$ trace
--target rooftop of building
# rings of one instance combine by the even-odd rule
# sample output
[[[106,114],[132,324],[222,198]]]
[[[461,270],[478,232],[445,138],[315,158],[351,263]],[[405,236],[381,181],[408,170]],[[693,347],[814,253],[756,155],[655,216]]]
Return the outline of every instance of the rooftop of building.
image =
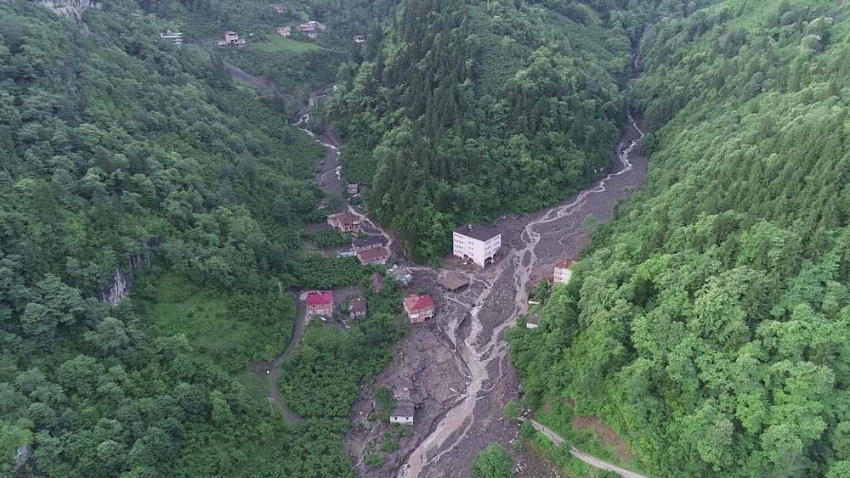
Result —
[[[460,226],[454,230],[454,232],[480,241],[487,241],[501,234],[497,228],[493,227],[481,226],[470,224],[466,224]]]

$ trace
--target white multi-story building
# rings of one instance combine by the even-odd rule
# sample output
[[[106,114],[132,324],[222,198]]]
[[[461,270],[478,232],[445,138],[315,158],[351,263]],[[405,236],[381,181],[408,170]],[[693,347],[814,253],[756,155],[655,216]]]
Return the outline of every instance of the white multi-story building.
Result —
[[[453,231],[453,255],[464,260],[470,260],[481,267],[485,266],[493,261],[501,246],[501,234],[496,228],[477,226],[471,224],[467,224],[459,227]]]

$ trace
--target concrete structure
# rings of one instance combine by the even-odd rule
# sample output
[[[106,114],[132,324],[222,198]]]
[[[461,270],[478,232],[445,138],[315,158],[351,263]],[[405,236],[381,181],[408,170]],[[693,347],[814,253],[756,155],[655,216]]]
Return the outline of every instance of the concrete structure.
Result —
[[[358,36],[354,36],[353,39],[355,43],[360,44],[365,43],[366,39],[366,37],[362,35],[356,35]]]
[[[357,298],[352,300],[349,304],[349,315],[351,319],[361,318],[365,316],[367,312],[367,303],[366,299],[362,297]]]
[[[389,250],[383,247],[378,247],[380,248],[370,249],[357,253],[358,258],[363,265],[376,264],[385,264],[390,256]]]
[[[365,236],[367,237],[356,238],[352,238],[352,246],[355,252],[359,253],[365,251],[385,247],[387,240],[382,236]]]
[[[435,309],[435,305],[430,295],[419,295],[413,294],[403,300],[404,309],[408,316],[411,323],[421,323],[434,316]]]
[[[414,421],[414,412],[415,408],[413,403],[408,401],[399,401],[390,416],[390,422],[405,425],[413,425]]]
[[[307,293],[306,303],[307,309],[307,316],[314,316],[331,317],[333,313],[333,291],[327,291],[323,292],[319,291]]]
[[[392,276],[394,280],[404,287],[407,287],[413,279],[413,275],[409,268],[405,267],[399,267],[398,265],[394,265],[392,268],[388,269],[388,273]]]
[[[538,328],[540,319],[539,315],[535,314],[527,318],[526,323],[526,327],[530,329],[533,329]]]
[[[291,28],[289,27],[278,27],[277,29],[276,27],[276,32],[281,36],[285,38],[289,38],[291,35]]]
[[[349,213],[341,212],[343,213],[332,214],[327,217],[327,224],[343,233],[356,232],[360,232],[362,229],[362,223],[357,217]]]
[[[397,401],[412,401],[412,394],[414,386],[411,377],[402,377],[393,388],[393,398]]]
[[[501,246],[501,233],[495,228],[479,226],[475,226],[471,224],[467,224],[459,227],[453,231],[453,255],[466,261],[470,261],[482,267],[492,263]]]
[[[160,33],[161,39],[167,40],[176,46],[183,46],[183,33],[179,32],[173,32],[167,29],[166,33]]]
[[[217,41],[217,45],[220,47],[230,47],[241,48],[245,47],[246,43],[245,39],[240,39],[237,32],[233,31],[227,31],[224,35],[224,40]]]
[[[358,194],[359,192],[359,185],[357,184],[352,183],[347,185],[347,194],[352,196]]]
[[[572,264],[572,261],[565,259],[560,259],[554,266],[553,282],[559,284],[567,284],[569,281],[571,276],[571,272],[570,268]]]

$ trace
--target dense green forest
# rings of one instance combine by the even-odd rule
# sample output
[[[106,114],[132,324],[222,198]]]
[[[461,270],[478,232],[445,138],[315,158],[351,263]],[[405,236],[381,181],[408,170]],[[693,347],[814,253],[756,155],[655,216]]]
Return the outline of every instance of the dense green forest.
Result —
[[[507,211],[526,212],[562,200],[608,170],[612,163],[612,149],[627,119],[625,89],[631,64],[629,33],[624,26],[638,22],[634,16],[602,14],[581,3],[565,1],[540,4],[508,1],[407,0],[378,48],[364,53],[361,63],[347,63],[340,69],[340,90],[328,108],[346,142],[342,151],[343,173],[351,181],[369,186],[367,204],[371,214],[398,232],[413,260],[428,261],[447,252],[452,228],[461,221],[488,221]]]
[[[286,290],[289,286],[359,279],[368,271],[349,262],[322,262],[298,252],[302,225],[317,218],[316,206],[323,195],[311,179],[322,149],[311,139],[296,130],[276,103],[261,102],[253,91],[233,84],[223,65],[189,49],[176,49],[158,39],[166,24],[128,0],[111,1],[82,15],[85,29],[31,2],[16,0],[0,3],[0,475],[9,476],[18,450],[32,450],[20,474],[57,477],[156,476],[337,477],[351,476],[338,425],[318,422],[292,428],[268,402],[262,382],[242,371],[254,360],[270,358],[287,344],[295,306]],[[101,293],[119,267],[136,279],[132,295],[114,308],[100,301]]]
[[[639,45],[643,76],[634,87],[634,102],[646,115],[645,151],[651,155],[648,183],[633,201],[619,208],[614,221],[598,230],[568,286],[556,288],[537,329],[510,332],[511,357],[521,372],[530,405],[540,407],[551,398],[573,397],[576,410],[565,407],[562,426],[569,426],[570,415],[600,415],[625,437],[656,477],[850,477],[850,348],[850,216],[850,122],[850,19],[844,2],[801,0],[722,0],[669,8],[673,2],[661,2],[665,10],[656,12]]]

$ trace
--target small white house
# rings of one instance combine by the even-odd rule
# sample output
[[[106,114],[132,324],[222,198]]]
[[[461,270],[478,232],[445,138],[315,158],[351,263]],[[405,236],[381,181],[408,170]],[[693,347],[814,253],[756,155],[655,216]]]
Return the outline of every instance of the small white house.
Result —
[[[471,224],[467,224],[459,227],[453,231],[453,255],[464,260],[469,260],[478,265],[484,268],[487,264],[492,263],[501,246],[501,234],[496,228],[477,226]]]
[[[569,281],[571,276],[571,272],[570,268],[572,264],[572,261],[565,259],[561,259],[555,264],[553,274],[553,282],[557,284],[567,284]]]
[[[413,425],[414,421],[414,407],[413,403],[406,401],[400,401],[395,408],[390,416],[390,422],[405,425]]]
[[[526,323],[526,327],[530,329],[534,329],[539,327],[539,322],[540,318],[539,315],[535,314],[527,318]]]

